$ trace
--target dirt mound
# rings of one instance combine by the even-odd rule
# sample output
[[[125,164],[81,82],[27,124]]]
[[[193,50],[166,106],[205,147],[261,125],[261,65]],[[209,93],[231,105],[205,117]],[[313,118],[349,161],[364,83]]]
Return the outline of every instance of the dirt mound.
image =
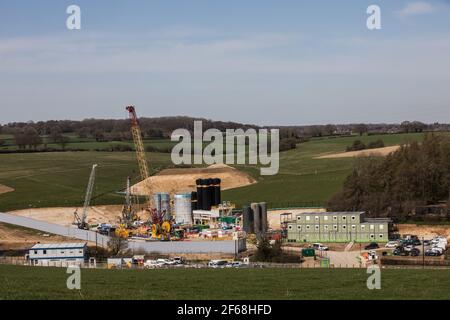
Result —
[[[73,207],[56,207],[54,208],[40,208],[19,210],[10,212],[8,213],[16,215],[57,224],[68,226],[72,225],[74,218],[74,213],[77,208]],[[87,222],[90,224],[95,224],[104,223],[117,224],[118,219],[121,215],[122,205],[106,205],[104,206],[98,206],[90,207],[87,214]],[[82,208],[78,208],[78,214],[82,215]],[[148,218],[148,215],[140,217],[144,219]],[[143,212],[138,215],[143,215]]]
[[[450,225],[427,225],[405,224],[399,224],[398,227],[399,231],[398,232],[403,235],[404,234],[413,234],[418,236],[419,238],[424,237],[425,239],[429,239],[436,236],[444,236],[450,240]]]
[[[131,188],[131,193],[139,195],[144,195],[148,193],[163,192],[171,193],[195,191],[197,179],[214,178],[221,178],[221,190],[231,189],[256,183],[256,180],[249,175],[236,169],[224,164],[217,164],[204,168],[180,168],[163,170],[156,175],[151,177],[144,181],[138,183]]]
[[[9,249],[7,250],[27,248],[39,242],[44,243],[76,242],[80,241],[71,238],[54,235],[47,234],[43,232],[2,223],[0,223],[0,249],[4,250]]]
[[[339,153],[329,154],[324,155],[316,157],[315,159],[341,158],[354,157],[380,156],[386,156],[391,153],[394,152],[400,148],[400,147],[401,146],[397,145],[395,146],[391,146],[387,147],[370,149],[357,151],[352,151]]]
[[[324,208],[300,208],[298,209],[291,209],[269,210],[268,213],[268,222],[269,228],[274,229],[279,229],[280,227],[280,215],[284,213],[291,213],[291,219],[295,219],[297,214],[309,212],[324,212],[327,210]]]
[[[0,184],[0,194],[11,192],[15,191],[14,190],[14,189],[4,185]]]

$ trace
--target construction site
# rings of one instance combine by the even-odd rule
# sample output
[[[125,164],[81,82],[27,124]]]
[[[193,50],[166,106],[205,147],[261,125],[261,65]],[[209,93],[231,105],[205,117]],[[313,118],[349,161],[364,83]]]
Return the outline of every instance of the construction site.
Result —
[[[61,236],[87,241],[92,245],[107,248],[113,239],[121,240],[123,248],[146,253],[156,252],[176,254],[183,253],[188,254],[211,253],[235,255],[246,250],[247,235],[245,231],[242,211],[237,209],[233,203],[222,198],[222,190],[230,189],[257,183],[251,176],[226,165],[214,165],[204,168],[183,168],[165,169],[151,177],[147,157],[135,107],[127,106],[132,136],[134,142],[139,173],[138,183],[133,185],[131,177],[123,177],[124,189],[116,191],[123,196],[123,205],[91,206],[97,171],[103,169],[93,162],[87,182],[83,205],[77,208],[62,207],[58,208],[27,209],[10,212],[10,220],[3,218],[2,222],[11,223]],[[259,233],[267,229],[267,211],[263,203],[258,214]],[[4,187],[4,192],[12,191]]]

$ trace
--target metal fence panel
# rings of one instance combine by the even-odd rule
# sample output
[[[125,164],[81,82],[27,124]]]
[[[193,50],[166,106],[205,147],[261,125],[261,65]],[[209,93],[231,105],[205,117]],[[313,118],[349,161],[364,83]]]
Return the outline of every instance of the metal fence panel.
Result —
[[[67,227],[60,225],[43,221],[37,220],[31,218],[13,215],[12,214],[0,213],[0,222],[16,225],[41,231],[57,235],[74,238],[90,242],[97,243],[97,245],[106,248],[110,239],[110,237],[99,234],[96,232],[88,230],[83,230],[79,229],[74,226]]]
[[[150,242],[128,241],[128,249],[135,251],[144,251],[148,253],[152,252],[165,253],[211,253],[216,252],[233,254],[246,250],[246,243],[244,238],[239,240],[211,241],[182,241],[164,242],[156,241]],[[74,238],[90,242],[97,243],[98,246],[106,248],[111,238],[93,231],[79,229],[74,226],[67,227],[47,222],[0,212],[0,222],[17,225],[46,232],[62,236]]]

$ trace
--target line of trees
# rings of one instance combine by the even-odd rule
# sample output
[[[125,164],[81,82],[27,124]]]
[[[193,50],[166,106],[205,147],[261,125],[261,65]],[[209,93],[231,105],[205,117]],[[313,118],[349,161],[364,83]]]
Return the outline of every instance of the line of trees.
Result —
[[[345,180],[342,190],[332,196],[328,203],[329,210],[348,211],[359,210],[366,211],[368,215],[373,217],[388,216],[400,220],[414,213],[416,206],[435,204],[441,201],[448,201],[450,184],[450,137],[428,133],[421,144],[414,142],[408,145],[404,145],[400,149],[384,158],[378,158],[372,157],[359,159],[355,165],[352,172]]]
[[[40,136],[50,136],[54,143],[62,135],[70,133],[75,133],[80,139],[87,138],[93,138],[97,141],[119,141],[124,140],[128,141],[132,139],[130,131],[130,121],[127,119],[86,119],[81,121],[63,120],[59,121],[19,122],[15,122],[0,126],[0,133],[7,134],[14,134],[27,128],[32,128],[36,130]],[[227,129],[236,129],[241,128],[245,129],[252,128],[258,129],[258,126],[233,122],[214,121],[206,119],[187,117],[163,117],[159,118],[140,118],[139,121],[142,132],[145,138],[168,138],[175,129],[182,128],[193,131],[194,127],[194,120],[201,120],[203,123],[203,129],[215,128],[223,131]]]
[[[367,145],[365,144],[360,140],[355,140],[352,145],[346,147],[346,151],[358,151],[368,149],[381,148],[385,146],[383,141],[380,139],[378,139],[378,140],[370,142]]]

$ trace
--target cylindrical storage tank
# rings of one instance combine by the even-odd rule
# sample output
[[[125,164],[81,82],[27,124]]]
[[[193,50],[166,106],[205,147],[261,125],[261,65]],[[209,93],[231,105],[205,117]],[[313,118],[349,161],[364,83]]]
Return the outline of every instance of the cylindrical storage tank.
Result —
[[[250,206],[244,206],[243,209],[243,228],[246,233],[250,234],[254,234],[254,225],[253,212]]]
[[[209,196],[210,208],[216,204],[214,202],[215,198],[214,192],[215,194],[214,182],[215,180],[211,178],[207,180],[209,180],[208,190]]]
[[[154,203],[155,201],[155,206],[158,212],[165,212],[164,216],[164,220],[170,220],[171,218],[170,198],[170,194],[168,193],[156,193],[153,195]]]
[[[261,233],[261,223],[260,208],[258,203],[252,203],[251,206],[252,212],[253,210],[254,224],[254,232],[257,236],[258,235]]]
[[[221,202],[221,179],[217,178],[213,180],[213,187],[214,191],[213,192],[213,196],[214,200],[213,201],[214,205],[219,205]]]
[[[267,211],[267,206],[266,202],[263,202],[259,203],[261,218],[261,231],[264,233],[266,233],[268,228]]]
[[[192,224],[192,214],[191,197],[191,193],[179,193],[174,195],[174,206],[175,222],[181,224]]]
[[[203,208],[203,201],[202,184],[203,179],[198,179],[196,180],[197,192],[197,209],[200,210]]]
[[[210,179],[203,179],[202,182],[202,209],[205,210],[210,210],[211,208],[211,204],[210,189],[209,187],[210,183]]]
[[[197,196],[197,192],[191,192],[191,196],[192,210],[197,210],[197,205],[198,201]]]

